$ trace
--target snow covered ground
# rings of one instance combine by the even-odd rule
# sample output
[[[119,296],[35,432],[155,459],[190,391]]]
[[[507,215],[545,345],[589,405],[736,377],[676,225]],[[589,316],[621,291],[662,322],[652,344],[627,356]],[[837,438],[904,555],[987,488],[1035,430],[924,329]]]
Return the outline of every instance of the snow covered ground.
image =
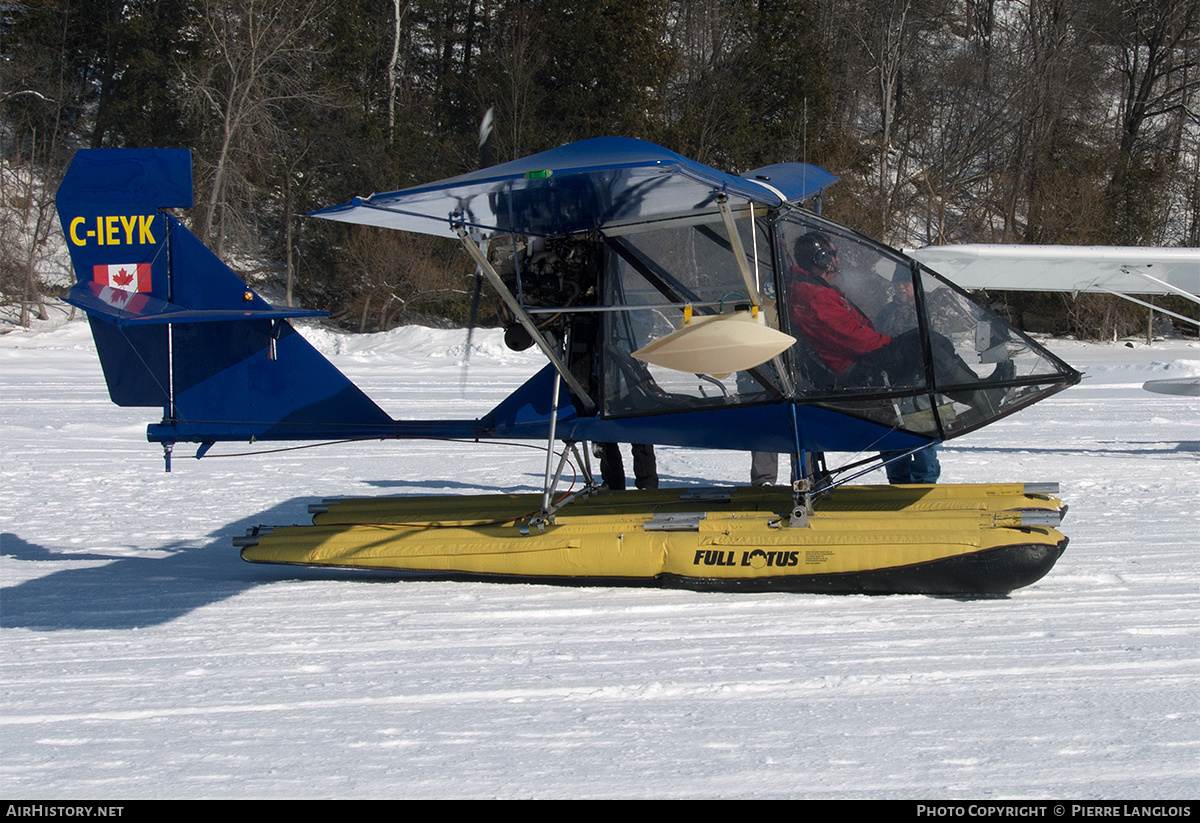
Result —
[[[307,522],[306,505],[325,496],[537,490],[545,458],[537,451],[491,444],[399,443],[336,446],[241,457],[217,457],[257,447],[225,445],[200,462],[179,449],[171,475],[143,434],[154,412],[110,405],[85,323],[0,336],[0,446],[2,453],[0,793],[9,798],[754,797],[861,798],[1196,798],[1200,773],[1200,399],[1147,394],[1142,380],[1200,374],[1200,344],[1051,344],[1089,377],[1081,385],[944,448],[944,482],[1060,480],[1072,545],[1047,578],[1004,599],[961,600],[921,596],[847,597],[400,581],[384,576],[244,564],[230,542],[250,525]],[[464,333],[411,328],[362,338],[306,333],[394,417],[472,416],[486,410],[538,367],[538,356],[505,352],[496,332],[478,333],[465,386],[460,381]],[[658,459],[664,486],[744,483],[749,455],[661,448]]]

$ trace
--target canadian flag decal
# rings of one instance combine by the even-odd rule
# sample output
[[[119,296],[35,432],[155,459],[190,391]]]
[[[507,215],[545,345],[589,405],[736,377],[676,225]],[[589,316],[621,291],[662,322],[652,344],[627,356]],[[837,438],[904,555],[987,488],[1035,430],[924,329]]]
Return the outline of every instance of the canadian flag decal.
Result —
[[[131,292],[151,292],[151,263],[131,263],[124,264],[94,265],[94,280],[97,284],[119,290]]]

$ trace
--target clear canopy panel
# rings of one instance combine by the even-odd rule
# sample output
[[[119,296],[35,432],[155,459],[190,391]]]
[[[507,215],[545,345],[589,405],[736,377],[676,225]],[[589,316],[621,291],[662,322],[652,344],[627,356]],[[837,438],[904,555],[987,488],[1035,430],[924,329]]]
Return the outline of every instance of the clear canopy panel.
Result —
[[[771,363],[747,371],[726,375],[694,374],[651,364],[633,357],[634,351],[683,327],[686,307],[697,317],[748,309],[759,304],[765,319],[776,316],[773,308],[774,278],[770,238],[765,221],[756,219],[754,232],[746,211],[736,221],[749,275],[743,274],[722,219],[709,215],[703,222],[675,221],[669,225],[608,238],[609,250],[602,303],[626,309],[606,314],[603,329],[604,348],[601,357],[606,415],[619,416],[661,412],[676,409],[699,409],[784,399],[786,394]]]
[[[623,308],[604,315],[601,364],[605,415],[613,417],[790,400],[857,416],[886,427],[938,439],[966,432],[1075,382],[1072,369],[954,286],[898,252],[800,209],[785,207],[751,219],[744,209],[736,221],[747,269],[743,269],[720,216],[660,223],[608,238],[601,304]],[[727,375],[695,374],[649,364],[633,354],[644,346],[683,327],[686,308],[700,317],[760,306],[766,323],[796,338],[789,351],[754,368]]]
[[[1074,372],[1056,357],[963,292],[905,256],[849,230],[797,210],[785,210],[775,224],[783,328],[798,339],[790,354],[798,398],[867,418],[880,424],[931,437],[952,437],[1040,399],[1074,381]]]

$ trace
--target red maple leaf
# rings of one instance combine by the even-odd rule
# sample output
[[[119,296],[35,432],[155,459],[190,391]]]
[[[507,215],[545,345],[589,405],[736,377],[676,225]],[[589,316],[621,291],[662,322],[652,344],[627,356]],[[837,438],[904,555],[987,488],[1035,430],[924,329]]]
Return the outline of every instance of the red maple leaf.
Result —
[[[133,280],[133,275],[129,273],[123,268],[121,268],[118,273],[111,278],[116,285],[123,286],[129,285]]]

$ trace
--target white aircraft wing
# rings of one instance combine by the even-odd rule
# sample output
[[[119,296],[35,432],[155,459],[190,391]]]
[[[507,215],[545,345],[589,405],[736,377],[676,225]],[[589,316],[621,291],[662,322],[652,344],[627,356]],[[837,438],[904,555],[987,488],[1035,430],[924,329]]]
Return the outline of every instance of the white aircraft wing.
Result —
[[[1200,304],[1200,248],[1186,248],[1005,245],[1001,244],[931,246],[907,252],[912,257],[966,289],[1034,291],[1099,292],[1113,294],[1189,323],[1200,325],[1200,321],[1153,306],[1129,295],[1178,295]]]
[[[930,246],[907,253],[963,288],[996,290],[1090,292],[1110,293],[1189,323],[1200,325],[1200,321],[1149,304],[1130,295],[1178,295],[1200,304],[1200,248],[1182,248],[992,245]],[[1200,377],[1149,381],[1144,386],[1149,392],[1200,397]]]
[[[1028,291],[1102,292],[1126,294],[1175,294],[1195,299],[1200,296],[1200,248],[1184,248],[1001,245],[934,245],[907,253],[963,288]]]

